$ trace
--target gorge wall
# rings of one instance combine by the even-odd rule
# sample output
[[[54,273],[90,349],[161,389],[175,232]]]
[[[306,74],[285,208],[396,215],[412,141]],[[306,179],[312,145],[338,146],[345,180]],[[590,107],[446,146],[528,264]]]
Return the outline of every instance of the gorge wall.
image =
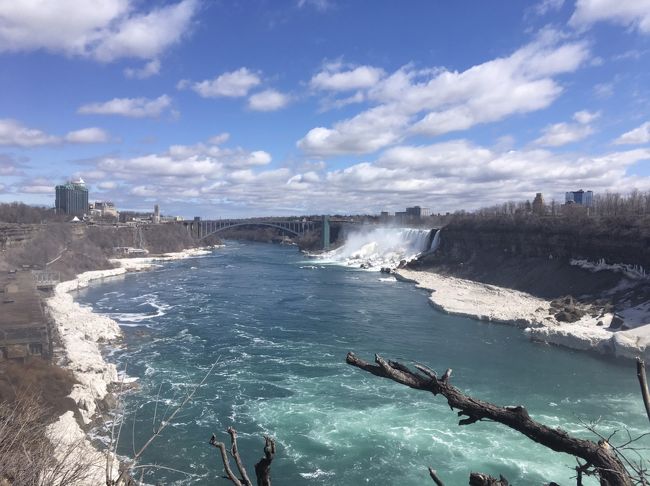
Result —
[[[620,274],[608,271],[592,272],[569,264],[572,259],[583,259],[595,262],[603,259],[610,264],[638,265],[650,270],[650,224],[642,220],[599,220],[586,218],[577,220],[527,217],[519,219],[457,218],[441,229],[439,249],[434,253],[423,257],[410,265],[416,268],[427,268],[464,278],[525,291],[543,297],[555,297],[568,294],[576,295],[597,294],[615,285],[621,278]]]

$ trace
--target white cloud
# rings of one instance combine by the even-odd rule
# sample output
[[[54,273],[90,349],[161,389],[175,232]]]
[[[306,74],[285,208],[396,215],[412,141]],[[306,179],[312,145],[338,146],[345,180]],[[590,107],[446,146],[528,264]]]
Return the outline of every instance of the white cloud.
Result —
[[[91,127],[69,132],[65,137],[65,141],[72,143],[86,144],[91,143],[107,143],[110,139],[109,134],[103,129],[95,127]]]
[[[557,11],[561,9],[565,2],[565,0],[542,0],[534,7],[534,11],[537,15],[541,16],[545,15],[550,12]]]
[[[600,112],[590,112],[587,110],[582,110],[575,113],[574,112],[573,119],[581,124],[588,124],[594,121],[600,117]]]
[[[136,118],[151,117],[159,117],[171,104],[171,98],[165,94],[155,99],[141,98],[115,98],[106,102],[99,102],[87,104],[82,106],[78,109],[78,113],[83,114],[116,115]]]
[[[325,155],[360,154],[373,152],[401,140],[404,128],[409,123],[409,117],[387,105],[382,105],[363,112],[350,119],[335,124],[332,128],[318,127],[312,129],[296,144],[299,148],[310,154]]]
[[[386,73],[382,69],[370,66],[359,66],[343,71],[341,63],[333,63],[325,66],[323,70],[311,78],[310,85],[312,88],[321,90],[342,91],[355,90],[363,88],[369,88],[375,85]]]
[[[23,175],[21,168],[25,168],[24,164],[18,161],[13,157],[9,155],[5,154],[0,154],[0,175],[5,176],[12,176]]]
[[[253,94],[248,101],[248,107],[253,110],[258,111],[273,111],[278,110],[286,106],[290,101],[290,96],[273,89],[266,89],[268,90]]]
[[[650,34],[650,0],[577,0],[576,8],[569,22],[572,26],[580,28],[588,27],[595,23],[602,21],[607,21],[635,29],[644,34]]]
[[[595,85],[593,89],[594,91],[594,95],[598,98],[602,99],[606,99],[610,97],[614,94],[614,83],[600,83]]]
[[[0,145],[24,147],[32,147],[70,143],[84,144],[93,143],[104,143],[110,140],[109,134],[105,130],[95,127],[84,128],[70,132],[63,137],[47,134],[41,130],[27,127],[15,120],[11,119],[0,119]]]
[[[58,137],[48,134],[40,130],[26,127],[16,120],[10,119],[0,119],[0,145],[4,145],[24,147],[30,147],[55,144],[61,142]]]
[[[22,193],[35,194],[54,194],[55,187],[51,180],[44,178],[41,177],[26,181],[25,181],[18,187],[18,191]]]
[[[264,151],[222,147],[212,144],[178,145],[169,147],[166,151],[134,157],[106,157],[96,161],[98,173],[110,174],[106,188],[120,188],[117,203],[134,208],[142,197],[156,197],[167,206],[184,206],[190,211],[224,217],[232,215],[296,214],[377,212],[383,209],[394,210],[417,204],[439,211],[476,208],[514,200],[531,199],[536,192],[543,192],[547,200],[562,198],[564,191],[577,187],[603,192],[628,187],[650,190],[650,177],[627,175],[628,169],[639,161],[650,160],[650,148],[593,155],[574,153],[563,155],[533,146],[520,150],[510,148],[486,147],[461,139],[426,145],[399,145],[383,151],[376,157],[346,168],[329,170],[321,163],[306,164],[298,169],[272,167],[271,155]]]
[[[230,134],[226,132],[224,132],[211,137],[208,141],[209,143],[213,145],[219,145],[226,142],[230,139]]]
[[[100,182],[97,186],[100,190],[112,190],[117,188],[118,186],[117,182],[111,181],[102,181],[104,182]]]
[[[247,95],[250,90],[262,82],[259,76],[245,67],[238,69],[238,70],[222,74],[211,80],[205,80],[200,82],[192,83],[186,80],[181,80],[177,86],[180,90],[189,87],[201,96],[206,98],[221,97],[242,97]]]
[[[124,73],[127,78],[140,79],[145,79],[155,75],[159,74],[161,66],[161,62],[157,59],[153,59],[140,68],[125,68]]]
[[[421,70],[406,66],[383,78],[366,92],[367,99],[377,105],[350,118],[336,123],[330,128],[315,127],[296,143],[306,153],[323,156],[350,153],[368,153],[398,142],[409,136],[417,134],[432,136],[470,128],[478,124],[498,121],[507,117],[546,108],[558,98],[563,90],[553,76],[575,71],[589,59],[589,47],[582,41],[562,43],[562,36],[553,30],[543,30],[535,40],[506,57],[495,59],[460,72],[437,68]]]
[[[601,116],[599,112],[590,112],[586,110],[575,112],[572,118],[578,123],[567,123],[563,122],[549,125],[544,128],[542,136],[535,141],[535,144],[543,146],[550,146],[554,147],[561,146],[579,141],[594,133],[594,128],[589,124]]]
[[[534,142],[538,145],[545,146],[551,146],[556,147],[579,141],[589,136],[594,132],[593,128],[588,125],[564,123],[558,123],[547,126],[543,131],[543,135]]]
[[[145,59],[156,59],[168,48],[179,41],[189,30],[191,21],[198,9],[198,0],[186,0],[141,12],[135,7],[142,4],[133,0],[98,0],[91,2],[80,2],[76,0],[23,0],[19,2],[5,1],[0,3],[0,51],[10,52],[42,50],[69,55],[87,57],[104,62],[109,62],[119,58],[131,57]]]
[[[333,4],[332,0],[298,0],[297,4],[298,8],[312,7],[320,11],[325,11],[333,7]]]
[[[650,122],[646,122],[638,127],[623,134],[615,140],[614,144],[641,144],[650,143]]]

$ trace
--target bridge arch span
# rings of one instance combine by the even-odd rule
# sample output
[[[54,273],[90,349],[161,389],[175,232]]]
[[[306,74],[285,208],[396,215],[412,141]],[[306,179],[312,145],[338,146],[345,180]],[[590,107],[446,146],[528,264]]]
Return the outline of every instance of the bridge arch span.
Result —
[[[242,222],[240,223],[236,223],[229,225],[220,227],[201,236],[201,240],[202,239],[228,229],[245,226],[262,226],[274,228],[278,229],[286,233],[288,233],[294,236],[301,236],[301,233],[298,232],[280,225],[264,222]]]

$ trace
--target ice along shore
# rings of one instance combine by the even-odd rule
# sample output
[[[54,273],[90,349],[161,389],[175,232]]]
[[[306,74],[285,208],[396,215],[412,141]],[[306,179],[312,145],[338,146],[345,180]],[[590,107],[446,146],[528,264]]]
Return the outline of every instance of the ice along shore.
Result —
[[[638,356],[650,360],[650,302],[629,306],[620,314],[629,328],[625,330],[609,330],[614,314],[605,309],[589,312],[575,322],[559,322],[552,311],[552,302],[523,292],[430,272],[400,269],[395,272],[396,279],[414,282],[418,287],[431,291],[430,302],[435,308],[448,313],[465,316],[477,319],[513,325],[522,328],[533,340],[584,351],[592,351],[605,355],[632,359]]]
[[[88,425],[97,417],[99,406],[109,393],[109,385],[118,381],[118,373],[115,365],[106,361],[102,353],[102,346],[120,341],[122,337],[122,332],[117,322],[75,302],[71,293],[88,286],[92,281],[123,275],[127,273],[148,270],[158,266],[159,262],[190,258],[209,254],[213,250],[205,248],[197,248],[145,258],[115,259],[111,261],[119,267],[109,269],[85,272],[78,275],[75,279],[63,282],[56,286],[52,297],[45,301],[46,311],[50,316],[59,345],[55,352],[59,366],[71,371],[78,383],[74,385],[69,396],[74,400],[84,425]],[[61,450],[77,449],[74,456],[81,457],[91,465],[91,473],[84,484],[93,485],[106,483],[105,459],[105,453],[95,449],[87,438],[73,411],[68,411],[48,428],[49,439]]]

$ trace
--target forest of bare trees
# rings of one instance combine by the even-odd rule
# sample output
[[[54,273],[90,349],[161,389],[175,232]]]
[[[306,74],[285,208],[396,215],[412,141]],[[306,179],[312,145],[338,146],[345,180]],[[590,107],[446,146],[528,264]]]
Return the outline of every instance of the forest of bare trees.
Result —
[[[564,217],[617,218],[629,217],[636,218],[650,215],[650,192],[643,192],[635,190],[625,194],[610,192],[594,194],[592,205],[588,207],[577,204],[567,204],[555,200],[545,201],[543,209],[535,214],[532,201],[511,201],[496,205],[479,209],[468,214],[462,211],[455,214],[457,216],[470,216],[491,218],[496,217],[507,217],[524,216],[533,214],[560,218]]]

